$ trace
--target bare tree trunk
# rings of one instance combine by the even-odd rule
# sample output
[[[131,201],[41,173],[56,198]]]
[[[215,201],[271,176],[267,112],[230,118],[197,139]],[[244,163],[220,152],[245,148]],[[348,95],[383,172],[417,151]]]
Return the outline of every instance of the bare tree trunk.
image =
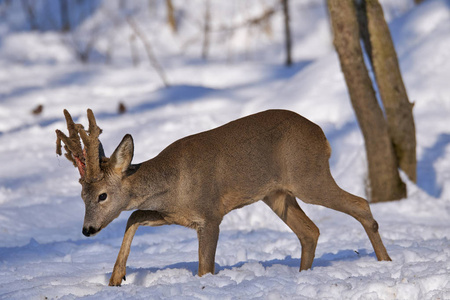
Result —
[[[205,5],[204,26],[204,32],[202,50],[202,57],[203,59],[207,59],[209,50],[210,38],[210,24],[211,20],[210,5],[210,0],[205,0]]]
[[[292,65],[292,58],[291,53],[292,43],[290,25],[289,9],[288,0],[282,0],[284,18],[285,36],[285,40],[286,58],[285,65],[288,66]]]
[[[70,21],[69,17],[69,13],[68,0],[60,0],[60,5],[61,25],[61,31],[64,32],[69,32],[71,29]]]
[[[172,0],[166,0],[167,12],[167,21],[173,33],[176,33],[177,31],[177,25],[175,16],[175,12]]]
[[[27,0],[22,0],[21,3],[24,11],[28,18],[31,30],[37,30],[39,27],[36,19],[35,10],[33,4],[34,3]]]
[[[368,23],[368,27],[370,35],[370,43],[372,47],[372,63],[380,95],[384,105],[389,132],[400,167],[408,176],[414,182],[416,182],[416,147],[415,126],[412,111],[413,104],[410,103],[407,94],[402,78],[395,49],[391,37],[389,29],[384,17],[382,7],[377,0],[365,0],[366,4]]]
[[[372,84],[365,65],[359,39],[359,29],[353,0],[327,0],[334,34],[334,44],[339,56],[341,66],[349,91],[351,101],[364,137],[368,162],[368,168],[370,187],[368,198],[373,202],[393,200],[402,198],[406,196],[406,188],[399,176],[397,168],[398,164],[389,135],[387,125],[381,109],[378,104]]]

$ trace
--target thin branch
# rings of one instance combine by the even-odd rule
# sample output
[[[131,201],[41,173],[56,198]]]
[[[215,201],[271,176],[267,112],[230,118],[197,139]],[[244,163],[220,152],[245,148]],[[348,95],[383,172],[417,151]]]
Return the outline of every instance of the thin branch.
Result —
[[[161,79],[165,87],[169,87],[170,86],[166,78],[164,71],[156,58],[156,56],[154,55],[150,41],[148,39],[131,16],[126,17],[127,22],[134,32],[137,37],[141,40],[144,45],[148,58],[151,64]]]

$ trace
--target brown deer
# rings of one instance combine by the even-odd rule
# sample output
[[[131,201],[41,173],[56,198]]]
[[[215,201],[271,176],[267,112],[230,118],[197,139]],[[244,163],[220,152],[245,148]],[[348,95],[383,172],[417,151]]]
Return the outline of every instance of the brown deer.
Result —
[[[94,235],[104,228],[124,210],[135,210],[128,219],[125,234],[109,284],[115,286],[120,285],[125,276],[127,259],[134,234],[139,226],[158,226],[168,224],[178,224],[197,230],[199,261],[198,274],[214,273],[216,248],[219,235],[219,226],[224,216],[232,210],[262,200],[285,222],[298,237],[302,248],[300,271],[311,268],[320,231],[297,204],[296,197],[307,203],[318,204],[350,215],[362,224],[372,244],[378,260],[390,261],[389,257],[378,232],[378,225],[371,213],[368,202],[339,188],[331,175],[328,161],[331,153],[329,143],[320,127],[294,112],[282,110],[271,110],[244,117],[212,130],[186,137],[171,144],[154,158],[139,164],[132,164],[134,146],[132,136],[127,134],[110,157],[106,158],[98,137],[102,130],[97,126],[93,112],[88,109],[89,130],[85,130],[81,124],[75,124],[68,112],[64,110],[69,136],[57,130],[57,153],[61,156],[61,141],[65,143],[66,157],[79,169],[82,188],[81,196],[85,203],[85,218],[82,232],[86,236]]]

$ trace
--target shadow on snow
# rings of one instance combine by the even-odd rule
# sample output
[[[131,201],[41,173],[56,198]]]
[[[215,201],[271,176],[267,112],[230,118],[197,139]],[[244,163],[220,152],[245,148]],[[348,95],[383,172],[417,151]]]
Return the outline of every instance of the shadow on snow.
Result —
[[[191,262],[182,262],[173,264],[160,268],[137,268],[127,267],[127,275],[136,274],[131,284],[144,286],[148,275],[160,271],[173,269],[186,270],[190,272],[194,276],[196,276],[198,272],[198,261],[193,261]],[[363,257],[372,257],[376,259],[375,253],[368,253],[366,249],[361,249],[357,251],[351,250],[342,250],[336,253],[325,253],[320,258],[316,258],[313,263],[312,270],[317,267],[327,267],[338,261],[355,261]],[[294,258],[290,255],[282,259],[275,259],[267,261],[259,261],[258,263],[262,265],[266,269],[276,265],[280,265],[299,269],[301,260],[298,258]],[[255,261],[242,261],[230,266],[221,266],[216,263],[215,266],[216,274],[218,274],[222,271],[227,270],[237,269],[242,267],[247,264]],[[104,274],[108,282],[112,272]]]
[[[445,154],[446,148],[450,143],[450,134],[444,133],[440,134],[435,143],[430,147],[425,149],[424,153],[420,159],[417,164],[417,185],[422,189],[428,194],[435,197],[440,197],[442,192],[442,186],[438,184],[437,179],[437,173],[435,169],[434,165],[438,159],[442,158]]]

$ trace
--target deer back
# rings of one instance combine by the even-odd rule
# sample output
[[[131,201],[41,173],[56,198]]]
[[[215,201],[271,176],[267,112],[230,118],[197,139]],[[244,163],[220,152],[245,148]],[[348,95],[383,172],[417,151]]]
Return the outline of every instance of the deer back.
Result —
[[[252,203],[261,199],[269,193],[276,190],[288,190],[301,183],[307,187],[308,181],[315,180],[320,176],[314,171],[319,164],[321,170],[328,165],[330,150],[328,143],[320,127],[293,112],[281,110],[270,110],[240,119],[208,131],[186,137],[175,142],[162,151],[157,157],[142,164],[132,184],[145,186],[154,184],[154,191],[145,193],[157,195],[138,205],[138,209],[149,209],[161,211],[169,215],[185,215],[185,219],[194,218],[201,219],[209,216],[220,217],[232,210]],[[160,177],[153,181],[147,178]]]

